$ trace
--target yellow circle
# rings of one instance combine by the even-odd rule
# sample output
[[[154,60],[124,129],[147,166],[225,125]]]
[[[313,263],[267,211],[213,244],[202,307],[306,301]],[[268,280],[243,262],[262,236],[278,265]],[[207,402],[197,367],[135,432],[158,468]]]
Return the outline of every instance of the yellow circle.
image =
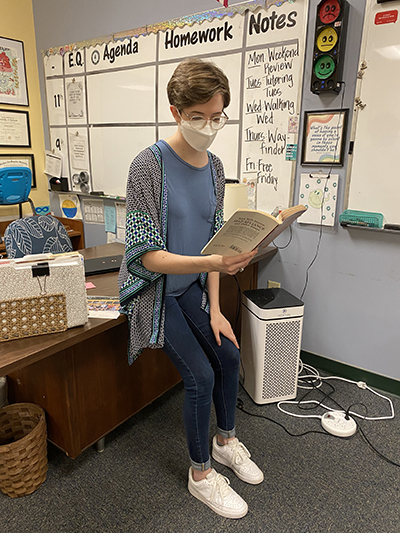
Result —
[[[336,31],[331,27],[325,27],[319,34],[317,38],[317,46],[319,50],[325,52],[329,51],[336,45],[338,38]]]
[[[64,208],[75,208],[76,206],[73,201],[67,199],[63,201],[62,206]]]

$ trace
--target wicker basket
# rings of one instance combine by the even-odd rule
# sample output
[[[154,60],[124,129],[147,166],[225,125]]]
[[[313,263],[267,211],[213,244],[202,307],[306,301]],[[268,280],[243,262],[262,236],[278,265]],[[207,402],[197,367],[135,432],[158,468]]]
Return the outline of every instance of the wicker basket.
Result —
[[[0,409],[0,490],[12,498],[31,494],[45,481],[47,472],[47,438],[45,414],[42,408],[37,405],[29,403],[19,403],[9,405]]]

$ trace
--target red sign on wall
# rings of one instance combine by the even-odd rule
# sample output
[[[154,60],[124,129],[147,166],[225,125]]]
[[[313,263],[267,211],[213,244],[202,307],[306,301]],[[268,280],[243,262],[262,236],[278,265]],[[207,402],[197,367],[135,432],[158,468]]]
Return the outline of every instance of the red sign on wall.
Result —
[[[390,23],[394,23],[397,21],[398,17],[398,11],[396,10],[389,10],[391,11],[380,12],[382,13],[377,13],[375,17],[375,24],[377,25]]]

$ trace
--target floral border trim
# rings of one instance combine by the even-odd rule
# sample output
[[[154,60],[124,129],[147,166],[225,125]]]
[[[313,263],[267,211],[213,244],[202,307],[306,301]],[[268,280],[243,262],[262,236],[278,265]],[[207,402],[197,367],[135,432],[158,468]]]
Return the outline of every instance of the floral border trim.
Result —
[[[217,18],[221,19],[226,16],[232,17],[236,14],[242,14],[247,10],[254,11],[260,7],[264,7],[267,9],[273,5],[279,6],[286,2],[295,3],[297,0],[251,0],[251,1],[233,5],[226,8],[222,7],[215,9],[175,19],[168,20],[163,22],[138,28],[87,40],[63,46],[50,48],[47,50],[42,50],[42,57],[59,54],[62,56],[71,51],[86,48],[93,47],[107,43],[114,42],[131,37],[136,38],[161,31],[165,31],[169,29],[173,29],[177,27],[181,28],[187,25],[189,26],[206,21],[211,21]]]

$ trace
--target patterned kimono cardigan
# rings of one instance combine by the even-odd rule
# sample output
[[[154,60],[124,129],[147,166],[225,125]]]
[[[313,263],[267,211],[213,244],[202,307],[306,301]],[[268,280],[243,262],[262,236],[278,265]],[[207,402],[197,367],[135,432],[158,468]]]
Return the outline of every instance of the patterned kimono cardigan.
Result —
[[[168,215],[167,183],[160,149],[155,144],[140,153],[133,161],[130,167],[127,185],[125,254],[121,267],[118,281],[121,306],[121,311],[128,316],[130,336],[128,355],[130,364],[138,357],[144,348],[162,348],[164,344],[164,289],[165,275],[147,270],[141,262],[141,256],[148,251],[157,250],[166,250],[167,221]],[[217,200],[213,234],[223,225],[223,207],[225,180],[222,162],[218,157],[208,152]],[[202,308],[208,311],[208,301],[206,285],[207,273],[201,273],[200,280],[203,290]]]

